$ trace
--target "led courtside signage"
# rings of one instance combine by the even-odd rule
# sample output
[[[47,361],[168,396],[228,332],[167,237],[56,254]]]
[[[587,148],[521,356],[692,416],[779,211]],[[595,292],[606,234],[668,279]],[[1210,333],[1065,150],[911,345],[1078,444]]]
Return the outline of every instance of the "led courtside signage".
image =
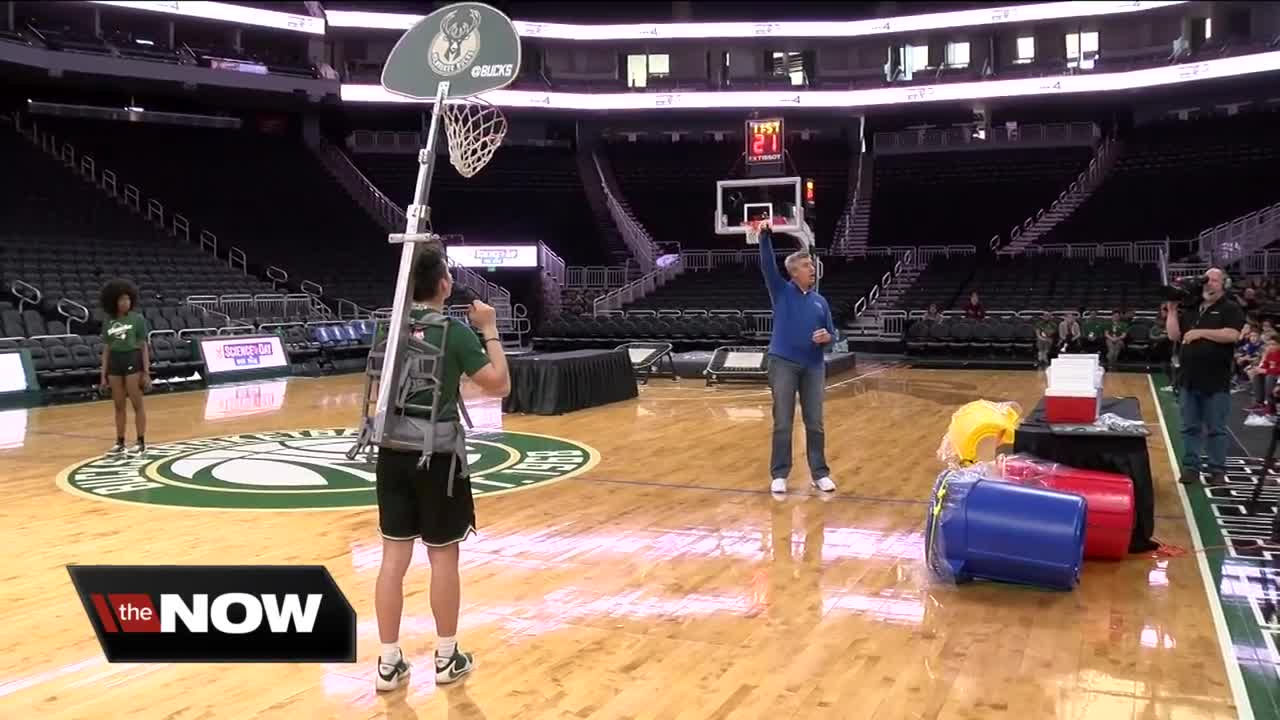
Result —
[[[475,268],[538,268],[538,258],[537,245],[455,245],[447,247],[447,255],[451,261],[464,267]]]

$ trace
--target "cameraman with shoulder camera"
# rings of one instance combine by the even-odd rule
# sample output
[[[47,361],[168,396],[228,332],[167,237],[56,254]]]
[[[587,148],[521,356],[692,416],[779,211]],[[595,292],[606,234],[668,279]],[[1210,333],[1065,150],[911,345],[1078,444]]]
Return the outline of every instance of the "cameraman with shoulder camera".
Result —
[[[1166,327],[1169,338],[1180,358],[1180,372],[1177,382],[1180,388],[1183,452],[1180,482],[1191,485],[1201,478],[1201,430],[1206,433],[1207,469],[1210,485],[1224,484],[1226,471],[1226,425],[1231,405],[1230,392],[1235,347],[1246,319],[1243,310],[1233,299],[1226,296],[1227,274],[1219,268],[1211,268],[1204,274],[1202,282],[1193,283],[1189,289],[1194,293],[1196,285],[1200,285],[1198,296],[1189,293],[1182,301],[1170,301]]]

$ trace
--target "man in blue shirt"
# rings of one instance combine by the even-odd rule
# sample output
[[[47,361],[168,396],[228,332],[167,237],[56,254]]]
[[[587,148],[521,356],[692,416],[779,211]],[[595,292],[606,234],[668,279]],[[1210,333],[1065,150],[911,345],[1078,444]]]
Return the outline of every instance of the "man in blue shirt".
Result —
[[[785,495],[792,462],[792,434],[796,397],[798,393],[805,430],[807,458],[814,487],[824,492],[832,492],[837,488],[831,478],[824,451],[823,402],[825,387],[825,351],[835,338],[836,333],[828,303],[815,289],[817,270],[812,256],[806,250],[793,253],[784,260],[789,279],[779,271],[773,249],[771,230],[765,223],[759,233],[760,264],[773,309],[773,328],[768,353],[768,378],[773,400],[773,422],[771,468],[771,492]]]

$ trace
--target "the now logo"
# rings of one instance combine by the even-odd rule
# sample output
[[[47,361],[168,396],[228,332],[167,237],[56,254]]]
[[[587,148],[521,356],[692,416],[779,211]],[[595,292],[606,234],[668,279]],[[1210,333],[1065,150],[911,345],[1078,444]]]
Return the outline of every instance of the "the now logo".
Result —
[[[109,662],[355,662],[355,612],[323,566],[71,566],[67,568]]]
[[[234,635],[254,632],[262,628],[265,619],[268,630],[273,633],[299,632],[308,633],[313,632],[323,596],[317,593],[301,596],[297,594],[278,595],[272,594],[227,593],[214,597],[211,604],[208,594],[197,594],[187,597],[177,594],[160,594],[158,611],[150,595],[143,593],[91,593],[90,597],[106,632],[153,632],[172,633],[182,630],[195,633],[208,633],[212,624],[213,631]]]

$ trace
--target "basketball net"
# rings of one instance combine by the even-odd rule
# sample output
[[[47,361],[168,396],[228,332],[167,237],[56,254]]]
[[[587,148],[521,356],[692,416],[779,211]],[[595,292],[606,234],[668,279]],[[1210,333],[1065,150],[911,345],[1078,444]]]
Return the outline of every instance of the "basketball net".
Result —
[[[767,221],[764,220],[748,221],[745,234],[746,238],[747,245],[759,245],[760,234]]]
[[[444,104],[443,115],[451,163],[463,178],[470,178],[486,165],[502,142],[508,128],[507,120],[498,107],[475,97]]]

